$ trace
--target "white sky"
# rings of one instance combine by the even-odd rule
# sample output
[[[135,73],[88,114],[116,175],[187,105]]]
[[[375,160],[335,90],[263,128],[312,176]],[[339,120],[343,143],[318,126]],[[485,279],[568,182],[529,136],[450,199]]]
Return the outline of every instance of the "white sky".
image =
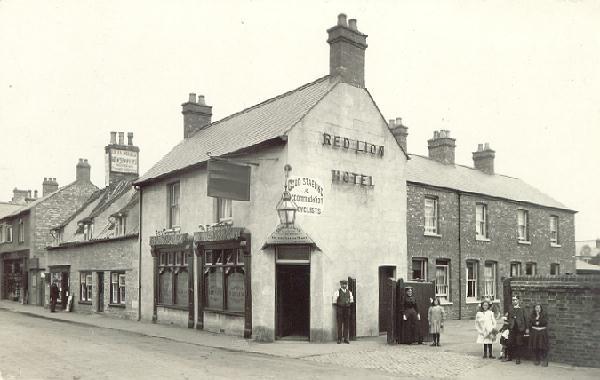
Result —
[[[427,141],[436,129],[449,129],[457,140],[456,162],[472,166],[471,154],[479,143],[488,142],[496,150],[495,171],[525,180],[578,212],[576,219],[576,240],[593,239],[600,235],[600,204],[597,190],[600,185],[600,2],[592,1],[273,1],[105,1],[32,1],[0,0],[0,153],[0,200],[9,201],[14,187],[41,191],[42,177],[56,177],[61,186],[74,181],[76,160],[87,157],[92,166],[92,181],[104,187],[103,147],[109,142],[109,131],[134,132],[134,143],[139,146],[142,174],[183,138],[181,106],[190,91],[204,94],[216,120],[328,74],[329,56],[326,29],[334,25],[340,12],[358,20],[358,29],[369,35],[366,56],[366,85],[386,118],[402,117],[409,129],[408,152],[427,155]]]

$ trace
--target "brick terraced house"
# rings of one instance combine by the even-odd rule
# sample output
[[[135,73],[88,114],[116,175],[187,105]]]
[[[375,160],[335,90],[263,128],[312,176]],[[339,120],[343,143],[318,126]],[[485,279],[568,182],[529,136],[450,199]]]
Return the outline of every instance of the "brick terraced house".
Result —
[[[15,196],[24,202],[20,207],[0,219],[0,294],[1,298],[42,306],[46,291],[44,286],[45,270],[45,247],[52,242],[51,228],[79,208],[98,188],[90,182],[90,172],[91,168],[87,160],[80,159],[76,166],[76,180],[69,185],[59,188],[55,178],[44,178],[42,198],[31,197],[29,190],[26,197],[21,196],[15,192]],[[13,202],[21,202],[13,198]]]
[[[450,131],[435,131],[433,138],[428,141],[429,157],[411,154],[407,166],[407,225],[408,279],[436,281],[436,291],[451,318],[474,318],[478,304],[484,298],[491,298],[500,308],[503,303],[502,280],[508,277],[575,273],[574,211],[519,179],[495,173],[494,168],[495,152],[486,144],[480,144],[473,154],[474,168],[455,164],[455,139],[450,137]],[[407,127],[398,119],[389,121],[389,126],[401,145],[407,146]]]
[[[118,143],[116,139],[116,132],[111,132],[111,142],[105,149],[107,159],[106,166],[106,186],[92,194],[80,208],[52,228],[53,242],[47,246],[47,286],[53,282],[58,284],[60,291],[59,302],[65,310],[70,297],[72,301],[72,311],[86,313],[96,312],[121,318],[138,319],[139,293],[138,259],[139,249],[139,194],[132,186],[132,182],[138,175],[139,148],[132,143],[133,134],[129,133],[127,146],[123,140],[124,133],[120,132]],[[44,303],[49,304],[48,292]]]

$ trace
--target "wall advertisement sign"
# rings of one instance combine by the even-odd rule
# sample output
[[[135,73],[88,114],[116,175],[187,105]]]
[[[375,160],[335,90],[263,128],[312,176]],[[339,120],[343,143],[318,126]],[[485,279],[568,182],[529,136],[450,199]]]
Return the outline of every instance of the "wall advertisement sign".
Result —
[[[114,172],[127,173],[138,173],[138,153],[134,151],[125,150],[121,149],[110,149],[110,170]]]
[[[288,178],[288,182],[287,185],[293,201],[298,207],[297,214],[313,215],[319,215],[323,213],[324,205],[324,198],[323,185],[319,180],[308,177],[294,176]]]

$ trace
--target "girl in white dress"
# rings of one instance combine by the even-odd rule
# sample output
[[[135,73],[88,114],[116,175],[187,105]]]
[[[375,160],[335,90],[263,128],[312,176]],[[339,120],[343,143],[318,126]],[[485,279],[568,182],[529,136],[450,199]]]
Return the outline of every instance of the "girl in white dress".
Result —
[[[476,315],[475,323],[478,334],[477,343],[483,344],[484,352],[483,359],[488,358],[493,359],[494,357],[492,353],[492,343],[495,341],[497,332],[496,327],[496,321],[493,313],[490,309],[491,305],[488,300],[485,300],[480,303],[480,308]]]

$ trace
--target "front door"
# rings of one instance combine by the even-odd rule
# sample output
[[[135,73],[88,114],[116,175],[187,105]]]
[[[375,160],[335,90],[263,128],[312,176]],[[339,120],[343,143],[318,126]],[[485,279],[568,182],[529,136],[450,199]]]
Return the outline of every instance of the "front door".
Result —
[[[276,271],[276,334],[277,338],[282,338],[286,337],[293,338],[308,339],[310,330],[310,265],[305,264],[297,265],[278,265]]]
[[[389,286],[385,286],[388,284],[388,279],[393,278],[394,276],[395,267],[391,266],[380,266],[379,269],[379,332],[383,333],[388,331],[389,318],[391,305],[392,305],[392,295]]]
[[[69,292],[69,272],[61,272],[60,277],[60,295],[59,295],[62,308],[64,310],[67,308]]]
[[[102,272],[97,272],[97,282],[98,280],[97,287],[98,291],[97,292],[98,296],[97,309],[98,312],[103,312],[104,310],[104,273]]]

